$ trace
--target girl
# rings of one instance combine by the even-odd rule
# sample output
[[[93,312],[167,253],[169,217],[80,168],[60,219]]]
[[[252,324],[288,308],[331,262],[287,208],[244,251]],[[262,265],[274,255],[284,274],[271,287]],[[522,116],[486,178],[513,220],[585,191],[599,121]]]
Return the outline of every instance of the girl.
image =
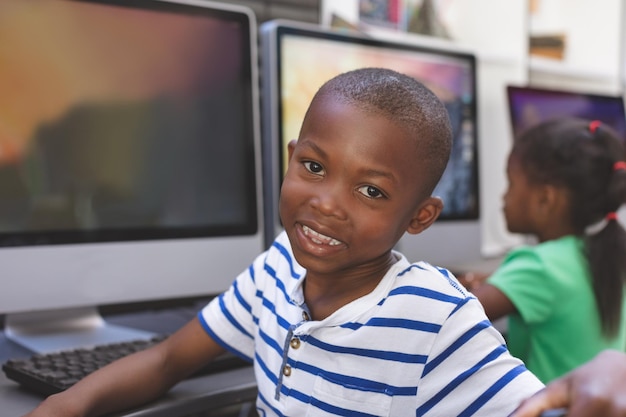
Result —
[[[626,199],[626,165],[623,146],[613,130],[599,122],[568,118],[545,122],[531,129],[515,141],[508,159],[507,173],[509,186],[504,196],[504,211],[508,229],[512,233],[530,234],[538,239],[538,245],[521,247],[510,252],[500,267],[481,285],[473,286],[464,281],[483,305],[489,318],[493,320],[508,315],[508,345],[512,354],[523,360],[531,371],[546,383],[588,361],[605,348],[624,350],[626,346],[626,314],[624,284],[626,276],[626,233],[617,220],[616,211]]]

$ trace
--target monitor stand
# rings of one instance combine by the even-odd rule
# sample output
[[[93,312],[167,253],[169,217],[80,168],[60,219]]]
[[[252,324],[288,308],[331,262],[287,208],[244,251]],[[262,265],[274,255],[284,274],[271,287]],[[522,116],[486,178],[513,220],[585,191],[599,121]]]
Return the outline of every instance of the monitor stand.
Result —
[[[15,342],[36,353],[48,353],[58,351],[126,341],[137,339],[148,339],[155,335],[151,332],[110,324],[105,321],[95,307],[85,307],[76,309],[56,310],[8,314],[5,318],[5,334],[8,339]]]

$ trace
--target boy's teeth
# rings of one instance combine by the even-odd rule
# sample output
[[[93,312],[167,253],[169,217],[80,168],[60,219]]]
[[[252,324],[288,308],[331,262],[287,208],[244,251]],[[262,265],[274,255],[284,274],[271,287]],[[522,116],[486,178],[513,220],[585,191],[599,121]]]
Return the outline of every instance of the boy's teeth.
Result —
[[[331,246],[335,246],[340,244],[341,242],[337,240],[319,233],[306,226],[303,225],[303,230],[306,236],[310,238],[314,243],[319,244],[327,244]]]

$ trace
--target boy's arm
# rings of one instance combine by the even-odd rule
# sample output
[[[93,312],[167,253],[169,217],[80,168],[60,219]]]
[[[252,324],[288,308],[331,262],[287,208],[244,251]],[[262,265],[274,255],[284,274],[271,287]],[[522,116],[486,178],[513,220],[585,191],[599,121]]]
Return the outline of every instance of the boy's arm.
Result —
[[[156,346],[123,358],[91,374],[64,392],[50,396],[25,417],[49,417],[58,416],[69,417],[97,416],[111,412],[125,409],[151,401],[168,391],[171,387],[224,351],[203,329],[198,319],[194,318],[181,329]]]
[[[512,412],[519,403],[543,388],[543,384],[524,367],[523,363],[508,352],[502,335],[490,324],[477,300],[471,296],[456,305],[443,323],[431,347],[425,367],[419,382],[417,400],[417,415],[457,416],[466,414],[478,417],[505,416]]]

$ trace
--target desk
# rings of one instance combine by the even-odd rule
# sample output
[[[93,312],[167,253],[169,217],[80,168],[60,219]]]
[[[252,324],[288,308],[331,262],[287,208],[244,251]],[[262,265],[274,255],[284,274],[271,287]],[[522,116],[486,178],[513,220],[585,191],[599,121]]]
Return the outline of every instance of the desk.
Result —
[[[183,416],[229,405],[252,401],[256,399],[256,384],[252,367],[248,367],[220,373],[184,380],[171,389],[167,394],[156,401],[126,412],[113,414],[109,417],[172,417]],[[107,318],[111,323],[128,325],[150,331],[171,333],[188,321],[197,312],[195,308],[153,312],[147,312],[121,315]],[[30,411],[42,401],[43,397],[25,390],[12,380],[7,379],[4,373],[0,371],[0,412],[2,416],[18,417]],[[7,359],[24,357],[32,353],[7,339],[2,332],[0,336],[0,362],[4,363]]]

